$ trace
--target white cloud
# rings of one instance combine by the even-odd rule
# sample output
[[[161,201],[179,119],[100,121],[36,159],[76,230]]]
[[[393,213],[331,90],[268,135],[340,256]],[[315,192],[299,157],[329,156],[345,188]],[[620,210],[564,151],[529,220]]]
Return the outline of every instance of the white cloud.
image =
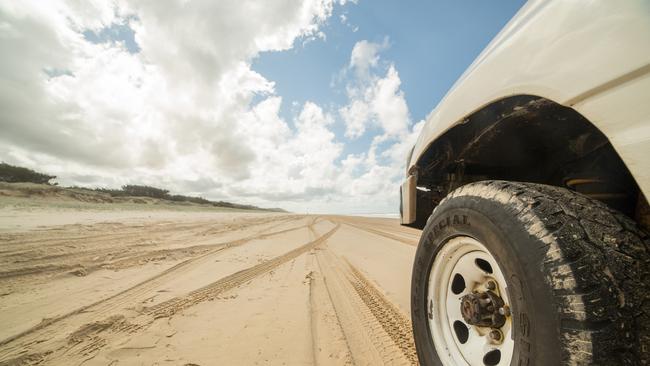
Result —
[[[425,121],[421,121],[412,125],[407,104],[401,86],[401,80],[394,64],[382,61],[380,52],[389,46],[386,38],[382,44],[360,41],[354,46],[351,56],[349,68],[354,71],[354,76],[347,84],[348,104],[339,109],[339,113],[346,125],[346,138],[355,139],[367,132],[369,128],[374,127],[381,131],[373,137],[371,145],[366,153],[349,156],[342,162],[343,171],[342,175],[348,180],[343,192],[350,197],[373,197],[378,200],[377,205],[387,208],[397,207],[397,199],[396,189],[403,178],[406,155],[416,140]]]
[[[370,69],[377,66],[379,61],[379,57],[378,53],[388,47],[388,38],[385,38],[382,44],[370,42],[366,40],[359,41],[354,46],[351,54],[349,67],[357,72],[358,77],[364,78],[368,77],[368,73]]]
[[[386,133],[390,135],[399,135],[405,132],[410,124],[408,108],[404,97],[404,93],[400,90],[401,81],[398,74],[393,65],[391,65],[388,70],[384,78],[377,80],[369,100],[370,105],[375,114],[379,124]]]
[[[368,122],[371,113],[369,104],[363,100],[352,100],[348,106],[341,108],[340,112],[343,119],[346,123],[346,136],[352,138],[360,137],[365,131],[367,122]]]
[[[350,103],[338,111],[347,124],[346,136],[359,137],[373,124],[382,130],[366,153],[342,156],[344,146],[332,131],[337,115],[310,101],[293,107],[297,113],[291,124],[279,116],[283,98],[276,94],[274,83],[251,69],[251,61],[262,52],[288,50],[298,43],[325,36],[320,27],[331,16],[334,0],[281,0],[264,2],[240,0],[175,2],[117,0],[113,1],[0,2],[0,110],[0,160],[56,174],[61,184],[117,187],[132,182],[166,187],[176,192],[303,211],[382,212],[396,210],[396,184],[399,180],[406,152],[415,137],[397,71],[393,65],[383,65],[379,53],[389,45],[359,42],[352,52],[350,64],[355,80],[348,87]],[[133,29],[140,52],[130,53],[122,42],[92,43],[84,38],[83,31],[103,29],[120,23]]]
[[[399,136],[406,133],[410,124],[409,113],[404,94],[400,89],[401,81],[398,73],[393,64],[388,64],[383,78],[378,74],[381,70],[379,52],[389,46],[386,38],[382,44],[372,43],[364,40],[356,43],[352,51],[350,62],[350,67],[355,73],[355,77],[352,82],[348,84],[347,89],[349,104],[339,109],[342,118],[346,124],[346,136],[353,139],[362,136],[371,125],[375,125],[381,128],[383,132],[391,136]]]
[[[0,65],[0,104],[5,112],[0,120],[3,131],[1,142],[9,147],[9,156],[24,156],[39,153],[79,162],[89,168],[93,166],[130,169],[147,175],[156,170],[162,175],[188,174],[186,164],[191,157],[196,171],[236,179],[246,177],[255,158],[249,139],[239,121],[250,112],[249,104],[255,94],[273,95],[274,84],[250,69],[250,60],[261,52],[289,49],[296,39],[317,35],[320,24],[330,16],[333,5],[332,0],[276,1],[260,6],[257,1],[181,2],[135,1],[103,2],[69,1],[0,3],[0,46],[4,53]],[[128,23],[134,30],[141,53],[131,54],[120,44],[92,44],[84,39],[83,32],[89,29],[96,30],[114,23]],[[43,70],[62,70],[49,77]],[[264,113],[262,106],[255,113]]]

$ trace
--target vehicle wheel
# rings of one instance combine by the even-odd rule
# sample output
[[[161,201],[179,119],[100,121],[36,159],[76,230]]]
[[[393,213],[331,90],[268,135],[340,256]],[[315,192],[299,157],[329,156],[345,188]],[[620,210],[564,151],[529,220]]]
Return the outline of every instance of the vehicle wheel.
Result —
[[[630,219],[598,202],[564,189],[544,185],[498,181],[471,183],[450,193],[438,206],[428,220],[417,249],[413,271],[411,297],[413,330],[418,356],[422,365],[632,365],[647,364],[650,353],[650,300],[648,296],[650,276],[650,240]]]

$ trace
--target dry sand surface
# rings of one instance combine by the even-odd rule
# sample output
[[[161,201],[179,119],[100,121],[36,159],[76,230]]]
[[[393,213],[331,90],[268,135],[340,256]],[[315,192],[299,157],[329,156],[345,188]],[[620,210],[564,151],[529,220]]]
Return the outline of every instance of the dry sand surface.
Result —
[[[409,320],[410,272],[419,231],[399,226],[397,220],[330,216],[307,216],[253,212],[119,212],[24,210],[7,207],[0,209],[0,365],[313,365],[404,365],[417,363]]]

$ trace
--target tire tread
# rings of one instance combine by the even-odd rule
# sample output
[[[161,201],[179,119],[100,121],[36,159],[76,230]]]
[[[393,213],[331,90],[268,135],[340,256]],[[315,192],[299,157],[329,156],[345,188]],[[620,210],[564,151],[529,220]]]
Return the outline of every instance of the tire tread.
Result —
[[[564,358],[568,365],[596,364],[601,365],[650,365],[650,300],[648,294],[650,290],[650,238],[631,219],[600,202],[566,189],[538,184],[501,181],[482,181],[463,186],[449,194],[438,207],[443,206],[446,201],[459,197],[468,196],[500,202],[516,216],[528,231],[542,243],[539,249],[547,253],[541,269],[548,284],[552,288],[559,312]]]

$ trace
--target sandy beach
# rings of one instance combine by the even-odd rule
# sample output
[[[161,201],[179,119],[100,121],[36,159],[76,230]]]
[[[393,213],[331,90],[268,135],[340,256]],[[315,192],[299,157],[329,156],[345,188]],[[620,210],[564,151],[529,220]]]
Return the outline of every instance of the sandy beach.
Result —
[[[399,226],[396,219],[331,216],[307,216],[281,213],[142,210],[110,211],[3,207],[0,213],[0,365],[337,365],[402,365],[417,364],[409,320],[410,270],[420,231]]]

